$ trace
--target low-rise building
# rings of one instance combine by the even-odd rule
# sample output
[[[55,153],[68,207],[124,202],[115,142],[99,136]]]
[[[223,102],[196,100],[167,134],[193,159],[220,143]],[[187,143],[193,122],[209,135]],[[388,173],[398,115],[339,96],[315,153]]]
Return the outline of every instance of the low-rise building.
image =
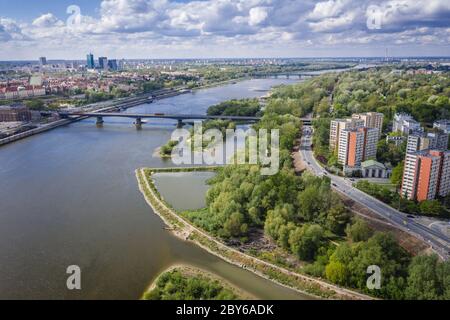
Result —
[[[29,110],[29,109],[22,105],[14,105],[10,106],[0,106],[0,122],[26,122],[31,121],[32,116],[30,111]]]
[[[404,136],[395,136],[387,135],[386,138],[386,142],[389,143],[393,143],[397,146],[401,145],[407,138]]]
[[[433,127],[441,130],[448,134],[450,134],[450,120],[439,120],[434,122]]]
[[[389,168],[385,165],[381,163],[374,160],[368,160],[361,163],[361,173],[362,177],[367,178],[389,178],[391,175],[391,169]]]

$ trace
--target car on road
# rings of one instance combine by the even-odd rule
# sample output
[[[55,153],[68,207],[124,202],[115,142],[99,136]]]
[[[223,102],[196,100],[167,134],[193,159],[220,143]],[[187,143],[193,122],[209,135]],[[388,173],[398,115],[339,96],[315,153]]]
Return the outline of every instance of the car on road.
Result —
[[[407,217],[411,219],[415,219],[416,217],[413,215],[407,215]]]
[[[332,183],[332,186],[336,187],[338,186],[334,183]]]

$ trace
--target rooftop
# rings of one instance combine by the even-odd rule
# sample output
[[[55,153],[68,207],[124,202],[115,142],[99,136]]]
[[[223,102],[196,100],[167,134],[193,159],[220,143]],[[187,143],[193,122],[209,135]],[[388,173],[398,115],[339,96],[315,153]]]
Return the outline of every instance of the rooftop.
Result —
[[[362,168],[370,167],[374,166],[379,167],[385,169],[386,169],[386,166],[383,164],[377,161],[373,160],[368,160],[361,163],[361,165]]]

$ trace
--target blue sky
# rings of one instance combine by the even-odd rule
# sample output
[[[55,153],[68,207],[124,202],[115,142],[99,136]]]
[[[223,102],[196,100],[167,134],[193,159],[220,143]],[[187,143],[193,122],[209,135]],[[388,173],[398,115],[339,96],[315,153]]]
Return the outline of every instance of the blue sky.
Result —
[[[433,55],[450,55],[450,1],[434,0],[205,0],[198,1],[182,0],[52,0],[0,0],[0,60],[31,59],[44,55],[51,59],[82,59],[89,50],[96,54],[119,58],[175,58],[212,57],[303,57],[326,56],[383,56],[387,47],[392,56]],[[69,5],[77,5],[80,9],[80,15],[73,15],[71,21],[66,11]]]

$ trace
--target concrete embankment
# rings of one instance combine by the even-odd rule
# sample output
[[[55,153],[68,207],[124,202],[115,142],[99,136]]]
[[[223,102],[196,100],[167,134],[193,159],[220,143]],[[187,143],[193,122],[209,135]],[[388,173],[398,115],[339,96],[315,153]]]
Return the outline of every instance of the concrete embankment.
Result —
[[[62,126],[67,125],[73,122],[78,121],[79,121],[86,118],[87,117],[78,117],[80,118],[72,119],[64,119],[56,121],[53,122],[46,125],[17,134],[11,136],[6,138],[0,139],[0,146],[19,140],[28,137],[56,128]]]

